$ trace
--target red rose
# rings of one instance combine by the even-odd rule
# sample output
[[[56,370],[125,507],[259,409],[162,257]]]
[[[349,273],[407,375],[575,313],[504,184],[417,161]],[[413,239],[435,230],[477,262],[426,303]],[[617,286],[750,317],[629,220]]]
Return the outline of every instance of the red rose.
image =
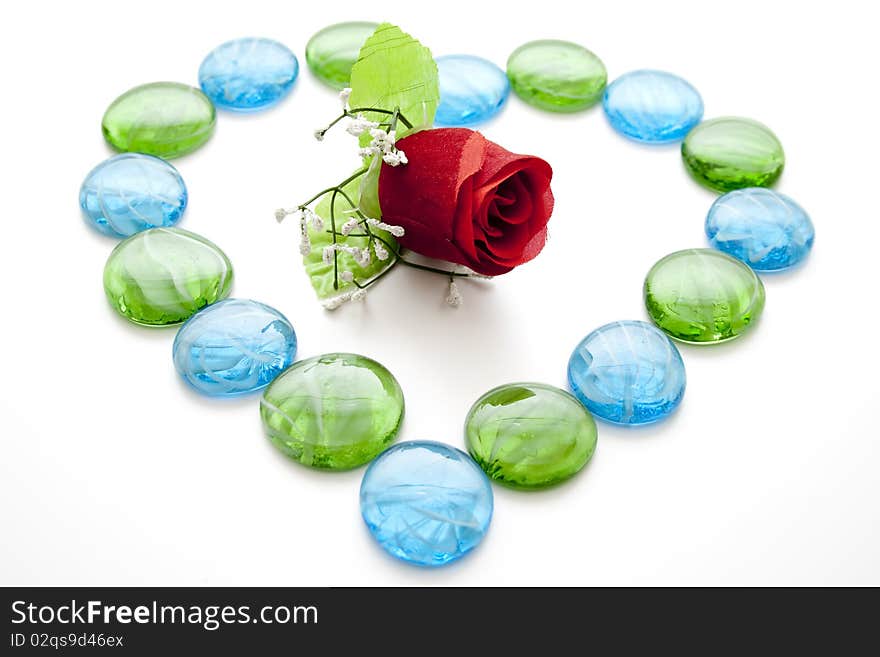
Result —
[[[403,226],[406,234],[398,240],[402,246],[425,256],[464,265],[481,274],[494,276],[505,273],[536,256],[545,245],[547,224],[554,202],[550,186],[552,170],[548,163],[537,157],[514,154],[486,139],[479,132],[458,128],[424,130],[400,140],[396,145],[407,154],[408,164],[395,167],[383,164],[379,179],[379,200],[383,222]]]

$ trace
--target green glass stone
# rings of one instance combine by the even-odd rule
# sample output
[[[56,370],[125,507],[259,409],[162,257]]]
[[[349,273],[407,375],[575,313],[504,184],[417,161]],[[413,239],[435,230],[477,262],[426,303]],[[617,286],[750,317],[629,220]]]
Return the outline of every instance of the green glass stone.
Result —
[[[104,288],[109,301],[120,314],[135,323],[152,326],[172,325],[183,322],[200,309],[229,295],[233,279],[232,265],[226,255],[213,243],[198,235],[176,228],[154,228],[136,234],[119,243],[110,254],[104,269]]]
[[[592,456],[597,443],[597,429],[591,414],[575,397],[563,390],[547,385],[535,383],[519,383],[500,386],[488,392],[478,399],[469,411],[465,426],[467,448],[472,457],[492,479],[515,488],[530,489],[545,487],[566,480],[582,469]]]
[[[180,83],[168,82],[158,82],[135,87],[117,98],[105,112],[102,122],[102,131],[107,142],[117,150],[125,152],[141,152],[164,158],[173,158],[192,152],[204,144],[212,135],[216,119],[215,109],[210,100],[199,90]]]
[[[557,112],[574,112],[591,107],[601,99],[607,80],[607,73],[604,64],[595,54],[583,47],[571,42],[552,40],[542,40],[527,43],[514,51],[507,61],[507,72],[512,88],[525,102],[542,109]]]
[[[699,183],[711,189],[723,192],[750,187],[768,187],[773,185],[782,173],[785,161],[782,145],[773,132],[762,124],[749,119],[733,117],[725,117],[702,122],[689,132],[682,145],[682,156],[687,170]]]
[[[346,22],[329,26],[316,33],[308,42],[306,48],[306,61],[309,68],[316,77],[329,86],[340,90],[349,86],[351,70],[359,55],[360,50],[367,38],[373,34],[378,24],[370,22]]]
[[[736,338],[758,319],[764,307],[765,291],[762,282],[751,268],[741,261],[714,249],[690,249],[673,253],[663,258],[654,265],[647,275],[644,286],[645,300],[649,315],[656,325],[671,337],[687,343],[717,343]]]
[[[404,413],[404,400],[402,390],[393,375],[379,363],[357,354],[332,353],[296,362],[277,377],[263,393],[260,410],[263,426],[270,441],[286,455],[310,467],[335,470],[351,469],[369,462],[385,449],[397,436]]]

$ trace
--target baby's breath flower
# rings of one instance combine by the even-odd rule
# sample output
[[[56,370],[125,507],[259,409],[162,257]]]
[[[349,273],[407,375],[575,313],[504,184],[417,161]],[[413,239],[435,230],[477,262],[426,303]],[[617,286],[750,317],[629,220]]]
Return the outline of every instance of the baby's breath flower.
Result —
[[[333,263],[334,257],[336,250],[336,244],[330,244],[332,245],[325,246],[322,251],[322,259],[325,264],[329,265]]]
[[[371,259],[371,254],[368,248],[362,249],[353,249],[352,255],[357,263],[360,267],[365,268],[370,265]]]
[[[373,242],[373,246],[376,257],[381,261],[385,261],[389,258],[389,253],[382,243],[377,240]]]
[[[396,237],[403,237],[405,233],[405,229],[401,226],[388,224],[377,219],[371,218],[367,220],[368,224],[381,230],[386,231]]]
[[[327,310],[335,310],[348,301],[352,298],[352,292],[347,292],[332,298],[326,300],[322,302],[323,307]]]
[[[304,213],[300,212],[300,223],[301,239],[299,248],[301,255],[306,256],[311,253],[311,245],[310,238],[306,222],[306,217]]]
[[[359,155],[364,158],[368,158],[379,153],[379,150],[372,146],[360,148],[358,152]]]
[[[324,222],[322,218],[317,214],[310,209],[306,208],[303,212],[306,221],[310,222],[312,226],[315,231],[319,231],[323,230]]]
[[[323,141],[324,138],[326,134],[326,128],[322,128],[324,129],[319,129],[315,130],[313,134],[315,139],[318,141]]]
[[[405,164],[405,154],[399,151],[390,151],[384,153],[383,157],[383,161],[390,166],[395,167],[401,164]]]
[[[446,303],[452,307],[458,307],[463,303],[463,299],[457,284],[453,277],[450,281],[448,294],[446,298]]]
[[[365,299],[366,295],[366,289],[360,288],[351,293],[350,300],[353,301],[361,301]]]
[[[344,110],[347,110],[349,107],[349,99],[352,92],[352,88],[346,87],[340,91],[339,96],[340,101]]]
[[[367,120],[360,112],[354,119],[352,119],[347,129],[348,133],[354,136],[359,136],[365,132],[377,129],[379,124],[375,122]]]
[[[294,209],[288,209],[280,208],[276,209],[274,215],[277,221],[280,223],[288,216],[293,215],[296,219],[302,212],[300,208]]]
[[[347,283],[352,283],[354,279],[354,275],[353,272],[347,270],[342,272],[340,276],[341,280]]]
[[[342,235],[347,236],[359,225],[361,219],[355,218],[351,218],[342,225],[341,230]]]

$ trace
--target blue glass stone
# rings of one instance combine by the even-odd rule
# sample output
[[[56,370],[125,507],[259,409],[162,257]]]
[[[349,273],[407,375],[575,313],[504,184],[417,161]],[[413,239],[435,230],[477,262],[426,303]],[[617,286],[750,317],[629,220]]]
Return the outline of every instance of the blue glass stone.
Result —
[[[622,75],[605,88],[603,107],[612,127],[621,134],[637,141],[651,143],[667,143],[681,140],[701,121],[703,114],[703,103],[698,91],[684,79],[666,72],[650,70],[639,70]]]
[[[136,153],[124,153],[110,158],[95,167],[86,177],[80,189],[79,202],[88,224],[102,233],[114,237],[123,238],[154,227],[171,227],[179,221],[187,204],[187,189],[181,176],[172,165],[157,157]]]
[[[256,301],[241,299],[227,299],[208,306],[191,317],[179,330],[173,345],[173,359],[176,370],[192,387],[205,395],[227,397],[250,393],[265,387],[283,370],[293,362],[297,346],[296,335],[290,322],[277,310]]]
[[[705,229],[711,246],[745,262],[757,271],[775,271],[785,269],[798,263],[807,256],[813,245],[815,231],[809,215],[789,197],[769,189],[759,187],[736,190],[717,199],[710,209],[706,220]]]
[[[626,425],[640,425],[662,420],[678,406],[684,394],[686,383],[685,368],[678,349],[663,332],[647,322],[627,320],[610,323],[595,330],[581,341],[571,355],[568,366],[568,380],[573,393],[595,416],[610,422]]]
[[[375,459],[365,473],[360,490],[360,505],[363,518],[374,537],[385,550],[394,556],[410,563],[426,566],[440,566],[458,559],[475,547],[487,532],[493,512],[493,495],[489,479],[474,461],[465,453],[442,443],[427,441],[413,441],[399,444],[387,450]]]
[[[501,109],[509,96],[510,84],[506,73],[493,63],[482,58],[469,55],[449,55],[436,58],[439,76],[440,102],[435,115],[435,125],[448,127],[477,125],[494,117]]]
[[[223,43],[206,56],[199,69],[199,83],[204,93],[219,108],[240,112],[250,112],[264,109],[276,104],[289,93],[298,75],[299,67],[297,58],[286,46],[274,40],[263,38],[243,38]]]

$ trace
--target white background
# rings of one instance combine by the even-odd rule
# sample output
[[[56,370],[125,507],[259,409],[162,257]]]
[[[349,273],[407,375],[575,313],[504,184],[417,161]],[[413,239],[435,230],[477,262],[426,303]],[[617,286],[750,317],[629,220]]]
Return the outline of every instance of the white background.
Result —
[[[299,2],[22,3],[2,23],[3,324],[0,481],[0,584],[381,585],[880,584],[880,450],[878,445],[877,248],[877,23],[866,3],[790,4],[761,2],[431,3]],[[234,296],[255,298],[277,307],[293,321],[300,340],[299,358],[336,350],[360,352],[380,360],[397,376],[406,394],[407,414],[400,439],[436,439],[461,447],[463,418],[476,396],[501,383],[535,379],[564,387],[568,353],[587,332],[611,320],[645,317],[640,286],[651,264],[674,249],[704,246],[703,219],[714,197],[687,178],[676,147],[650,149],[613,134],[599,108],[569,116],[535,111],[515,97],[483,133],[511,150],[542,156],[553,165],[556,206],[547,247],[537,260],[491,283],[463,283],[464,307],[445,307],[445,280],[402,267],[370,292],[367,302],[329,314],[319,308],[298,260],[296,225],[277,225],[272,213],[347,175],[356,164],[353,139],[341,133],[319,145],[311,132],[337,113],[337,99],[305,69],[304,47],[311,34],[335,21],[386,18],[399,24],[440,55],[462,52],[484,56],[503,66],[514,47],[536,38],[564,38],[585,44],[606,62],[610,79],[637,67],[668,69],[689,79],[703,95],[707,116],[750,116],[771,126],[786,147],[787,167],[778,189],[796,198],[813,216],[818,239],[805,267],[766,278],[767,310],[751,334],[731,344],[700,348],[682,346],[689,384],[681,410],[661,425],[633,431],[601,424],[597,454],[580,476],[550,491],[529,494],[496,487],[495,516],[488,537],[474,553],[452,566],[430,572],[390,559],[373,543],[359,516],[358,489],[363,470],[337,474],[311,471],[281,456],[262,435],[256,398],[222,401],[198,397],[178,380],[169,357],[174,329],[145,330],[116,317],[103,296],[102,267],[115,242],[89,230],[80,218],[76,194],[86,172],[112,153],[101,138],[100,116],[115,96],[140,83],[170,79],[194,84],[202,56],[226,39],[254,35],[277,38],[297,52],[302,70],[292,95],[274,110],[244,117],[221,113],[214,138],[199,152],[176,161],[192,198],[181,226],[210,238],[225,250],[235,266]]]

